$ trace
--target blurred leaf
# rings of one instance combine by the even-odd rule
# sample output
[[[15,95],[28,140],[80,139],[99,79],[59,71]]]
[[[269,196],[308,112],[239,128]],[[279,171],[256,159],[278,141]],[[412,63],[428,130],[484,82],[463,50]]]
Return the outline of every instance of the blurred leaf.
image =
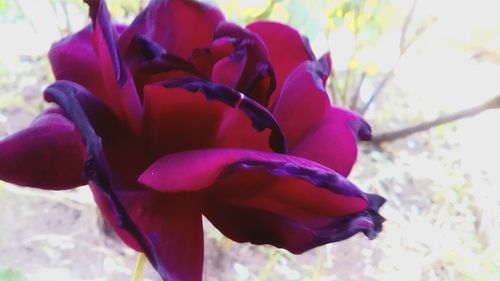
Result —
[[[7,6],[7,1],[5,0],[0,0],[0,12],[2,12],[6,10]]]
[[[24,274],[11,268],[6,268],[4,269],[0,269],[0,281],[27,281],[27,279]]]

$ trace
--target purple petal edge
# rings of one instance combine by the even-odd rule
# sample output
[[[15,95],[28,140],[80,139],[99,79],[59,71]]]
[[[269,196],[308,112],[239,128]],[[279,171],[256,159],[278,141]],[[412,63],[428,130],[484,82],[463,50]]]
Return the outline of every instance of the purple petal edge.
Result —
[[[221,174],[221,176],[243,169],[262,169],[275,176],[288,176],[302,179],[307,181],[320,188],[324,188],[335,193],[351,197],[356,197],[365,198],[364,193],[344,177],[334,171],[330,170],[326,168],[322,169],[315,167],[310,168],[283,161],[267,161],[243,159],[227,167]]]
[[[369,204],[368,208],[361,212],[356,214],[345,216],[332,220],[331,224],[314,231],[317,238],[309,245],[305,247],[304,251],[326,244],[344,240],[360,232],[362,232],[368,239],[373,240],[382,230],[382,225],[385,220],[378,212],[381,207],[386,201],[383,197],[375,194],[364,194],[368,199]],[[299,251],[298,253],[302,253],[303,251]]]
[[[285,138],[277,122],[271,113],[261,105],[251,99],[236,91],[225,86],[202,80],[190,78],[180,78],[161,82],[160,84],[166,88],[179,87],[183,88],[194,93],[199,91],[203,93],[208,100],[218,100],[234,108],[239,108],[251,119],[253,127],[259,131],[261,131],[267,128],[272,130],[269,141],[270,147],[276,152],[286,154],[288,150]]]
[[[97,0],[84,0],[89,6],[89,13],[92,20],[94,29],[99,27],[103,35],[108,50],[110,54],[116,79],[121,87],[124,86],[128,78],[126,74],[125,67],[120,55],[116,39],[117,35],[115,30],[113,26],[110,21],[110,15],[105,1]],[[97,22],[100,24],[97,27]]]
[[[93,96],[83,87],[75,83],[68,81],[60,80],[49,86],[44,92],[45,99],[50,102],[55,102],[65,111],[69,118],[79,129],[87,148],[88,157],[85,164],[85,175],[86,179],[93,182],[100,187],[113,207],[120,226],[131,234],[142,248],[155,269],[159,272],[160,276],[165,280],[167,275],[157,256],[156,252],[153,246],[154,237],[149,237],[145,235],[131,219],[126,210],[119,200],[113,189],[113,178],[109,169],[109,166],[105,158],[101,139],[95,132],[81,105],[82,100]],[[83,102],[90,102],[88,100]]]

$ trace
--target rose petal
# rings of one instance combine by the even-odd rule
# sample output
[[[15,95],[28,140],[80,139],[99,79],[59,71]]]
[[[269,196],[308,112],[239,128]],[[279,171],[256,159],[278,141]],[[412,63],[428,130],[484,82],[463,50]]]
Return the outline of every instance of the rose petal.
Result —
[[[199,92],[203,94],[209,100],[218,100],[229,106],[237,109],[244,113],[246,117],[250,119],[253,128],[260,132],[266,129],[270,129],[271,132],[269,138],[269,147],[277,152],[283,153],[287,153],[287,146],[280,128],[271,113],[261,105],[230,88],[217,84],[202,80],[190,78],[186,78],[184,79],[179,79],[169,80],[161,83],[163,87],[170,88],[181,87],[194,93]]]
[[[248,242],[259,245],[267,244],[286,249],[295,254],[299,254],[318,246],[346,239],[360,231],[372,240],[382,229],[383,218],[378,214],[378,210],[385,200],[377,196],[367,194],[369,201],[369,207],[364,211],[351,216],[329,217],[321,217],[322,225],[311,224],[297,221],[281,215],[257,209],[226,204],[215,197],[211,197],[204,201],[203,213],[223,234],[231,239],[241,243]]]
[[[261,62],[256,65],[257,71],[250,80],[249,84],[246,90],[247,95],[259,103],[267,107],[269,106],[271,96],[274,91],[276,87],[276,80],[274,70],[269,62]]]
[[[98,59],[92,44],[92,37],[93,29],[90,25],[80,31],[57,42],[52,45],[48,54],[54,75],[57,80],[70,80],[82,85],[98,96],[105,96],[104,82],[101,73]]]
[[[271,130],[267,129],[261,131],[255,130],[252,125],[252,120],[248,118],[248,115],[244,112],[238,109],[229,108],[224,112],[224,116],[218,130],[214,147],[221,148],[241,148],[272,152],[269,142]]]
[[[276,75],[276,88],[270,102],[271,106],[280,93],[284,83],[289,74],[299,65],[305,61],[315,59],[315,57],[311,50],[309,45],[299,33],[294,29],[287,25],[275,22],[263,21],[257,21],[247,26],[248,29],[258,34],[265,43],[269,52],[269,59]]]
[[[227,57],[220,60],[214,65],[212,73],[212,81],[226,86],[230,88],[235,88],[240,80],[241,76],[242,76],[247,59],[246,56],[246,48],[237,53],[233,54],[231,57]]]
[[[203,258],[204,246],[200,204],[195,194],[162,194],[150,190],[148,191],[137,191],[117,192],[118,197],[125,207],[131,218],[148,237],[157,253],[157,262],[163,266],[160,273],[164,280],[180,281],[189,280],[202,280]],[[116,217],[110,209],[99,206],[102,213],[123,240],[134,245],[128,233],[123,231],[118,224]],[[98,187],[92,187],[95,198],[103,195]]]
[[[19,185],[56,190],[72,188],[86,184],[83,174],[83,168],[85,149],[79,131],[72,122],[68,120],[62,115],[51,110],[41,114],[29,127],[10,136],[0,141],[0,179]]]
[[[212,69],[215,63],[221,59],[228,56],[234,52],[235,46],[235,39],[228,37],[221,37],[223,38],[218,38],[213,41],[211,46],[207,48],[194,49],[191,59],[198,69],[208,77],[212,76],[211,75]]]
[[[145,130],[148,146],[155,157],[178,151],[206,148],[212,146],[215,139],[216,133],[223,113],[226,106],[222,103],[215,101],[209,101],[202,95],[196,95],[182,88],[167,88],[160,85],[147,85],[144,90],[144,100],[145,116],[144,121]]]
[[[235,24],[227,22],[222,22],[218,27],[215,33],[215,38],[231,38],[235,40],[235,45],[237,50],[246,49],[246,64],[238,84],[235,89],[243,93],[267,107],[271,91],[259,92],[254,92],[256,83],[259,81],[258,77],[263,74],[263,70],[264,66],[271,68],[268,62],[268,51],[263,41],[254,33]],[[271,79],[268,87],[274,87],[274,75],[268,77]],[[270,73],[274,73],[271,69]]]
[[[209,47],[213,39],[214,31],[219,23],[224,18],[221,12],[217,9],[208,5],[194,1],[172,0],[153,0],[136,18],[126,31],[122,35],[120,39],[120,45],[122,50],[126,50],[132,39],[137,33],[156,42],[165,48],[167,52],[181,57],[187,59],[195,48]]]
[[[119,190],[120,186],[115,185],[120,183],[111,174],[107,160],[105,156],[101,140],[96,134],[85,112],[82,107],[82,103],[89,101],[85,98],[91,96],[86,89],[77,84],[67,81],[57,81],[46,89],[44,93],[47,101],[54,101],[62,107],[72,122],[78,127],[86,145],[88,158],[85,164],[85,177],[99,188],[102,193],[102,199],[113,213],[112,214],[121,228],[129,233],[131,237],[135,240],[135,245],[140,247],[148,258],[152,265],[160,274],[165,281],[167,277],[164,272],[163,265],[158,257],[159,253],[150,238],[146,236],[142,230],[133,222],[117,195],[115,190]]]
[[[296,68],[287,78],[283,86],[281,95],[276,101],[273,113],[282,129],[288,144],[291,148],[310,131],[320,124],[326,111],[330,106],[328,95],[324,87],[321,76],[322,65],[316,61],[307,61]]]
[[[218,188],[208,190],[217,194],[236,204],[242,204],[279,213],[283,212],[292,216],[311,213],[326,215],[345,215],[354,213],[364,210],[367,206],[367,202],[362,192],[344,178],[333,171],[308,160],[286,155],[239,149],[206,149],[208,150],[187,151],[167,155],[154,162],[139,178],[139,182],[153,189],[164,192],[177,192],[196,191],[208,188],[214,185]]]
[[[132,78],[121,57],[117,43],[118,35],[116,31],[112,26],[110,22],[110,18],[105,1],[99,1],[99,5],[94,4],[90,6],[91,11],[95,12],[97,6],[98,7],[94,22],[94,28],[93,41],[95,49],[99,59],[102,76],[104,80],[106,90],[106,94],[102,97],[106,103],[113,111],[118,116],[127,122],[136,134],[140,134],[142,122],[142,107]]]
[[[344,176],[348,176],[357,158],[357,139],[368,139],[371,135],[371,129],[367,122],[359,115],[347,109],[336,107],[327,110],[324,118],[319,126],[303,137],[291,151],[291,154],[313,160],[334,170]]]

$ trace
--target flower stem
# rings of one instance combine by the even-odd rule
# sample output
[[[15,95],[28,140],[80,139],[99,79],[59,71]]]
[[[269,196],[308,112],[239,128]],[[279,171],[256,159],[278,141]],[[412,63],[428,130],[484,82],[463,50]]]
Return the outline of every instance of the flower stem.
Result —
[[[134,271],[133,273],[132,280],[130,281],[140,281],[143,272],[146,259],[145,255],[143,253],[139,253],[137,257],[137,258]]]

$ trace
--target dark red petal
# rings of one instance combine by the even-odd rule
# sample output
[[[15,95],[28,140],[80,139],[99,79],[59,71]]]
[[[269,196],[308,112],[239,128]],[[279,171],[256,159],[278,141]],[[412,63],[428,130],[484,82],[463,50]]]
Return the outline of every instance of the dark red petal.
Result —
[[[144,109],[145,107],[144,128],[148,146],[151,150],[153,157],[158,157],[168,153],[186,150],[206,148],[213,145],[219,124],[226,106],[222,103],[215,101],[209,101],[202,95],[196,95],[182,88],[167,88],[160,85],[147,85],[144,90]]]
[[[101,139],[96,133],[83,108],[89,106],[84,104],[90,100],[86,98],[92,96],[86,89],[77,84],[67,81],[58,81],[46,89],[44,93],[47,100],[55,102],[61,106],[69,118],[79,129],[87,148],[87,153],[88,157],[85,164],[85,177],[99,188],[102,193],[102,198],[111,211],[119,226],[125,231],[127,231],[135,241],[135,245],[140,247],[148,258],[152,265],[160,274],[164,280],[167,280],[164,267],[159,258],[159,252],[153,241],[138,227],[130,217],[120,200],[116,192],[121,189],[120,181],[114,178],[105,155]]]
[[[92,42],[92,37],[93,29],[90,25],[80,31],[61,40],[53,44],[49,52],[49,58],[56,80],[68,80],[73,81],[85,87],[98,96],[104,96],[106,93],[97,55],[94,50]]]
[[[246,50],[246,64],[236,89],[267,107],[271,91],[267,88],[274,87],[274,75],[269,76],[270,80],[268,86],[267,84],[263,92],[255,92],[255,85],[262,79],[258,76],[262,76],[264,72],[275,73],[271,70],[266,70],[263,68],[268,68],[272,69],[268,62],[268,51],[264,43],[258,35],[233,23],[223,22],[218,27],[215,34],[215,38],[232,38],[236,47],[236,50]]]
[[[269,106],[271,96],[274,91],[276,87],[276,80],[274,70],[269,62],[261,62],[256,65],[257,71],[250,80],[250,82],[246,90],[247,95],[259,103],[267,107]]]
[[[285,213],[289,216],[296,218],[317,214],[337,216],[351,214],[364,210],[367,206],[367,202],[362,192],[346,179],[329,169],[313,162],[304,159],[286,155],[238,149],[208,149],[206,150],[188,151],[166,155],[152,164],[139,178],[139,182],[158,191],[167,192],[196,191],[205,189],[209,192],[215,193],[229,202],[261,209],[278,213]],[[209,187],[216,185],[215,189]]]
[[[29,127],[10,136],[0,141],[0,179],[19,185],[56,190],[72,188],[86,184],[83,173],[85,149],[79,132],[75,125],[60,114],[52,110],[41,114]]]
[[[275,22],[262,21],[258,21],[247,26],[248,29],[258,34],[265,43],[269,52],[269,59],[276,75],[276,89],[271,99],[271,105],[280,93],[287,77],[293,69],[305,61],[310,60],[315,60],[314,54],[312,52],[309,45],[299,33],[294,29],[287,25]]]
[[[120,39],[120,45],[123,51],[127,49],[133,37],[137,34],[139,34],[156,42],[165,48],[168,53],[174,54],[186,59],[190,56],[193,50],[197,48],[209,47],[213,39],[214,31],[219,23],[224,18],[221,12],[217,9],[211,6],[194,1],[180,0],[152,0],[149,4],[122,35]]]
[[[167,88],[172,88],[179,87],[188,90],[193,93],[200,92],[209,100],[216,100],[221,102],[228,106],[239,110],[250,120],[253,128],[260,132],[268,128],[271,132],[269,136],[269,147],[274,151],[282,153],[287,153],[287,146],[280,128],[271,113],[261,105],[240,93],[232,89],[219,84],[197,79],[189,78],[185,78],[183,79],[175,79],[162,82],[161,85]]]
[[[276,101],[273,111],[273,115],[275,116],[283,131],[288,144],[291,148],[295,145],[313,129],[320,125],[326,110],[330,107],[328,95],[324,87],[320,74],[321,64],[316,61],[307,61],[298,66],[287,78],[282,89],[282,93]]]
[[[299,254],[318,246],[346,239],[359,232],[363,232],[368,238],[373,239],[382,229],[383,218],[377,212],[385,200],[379,196],[368,194],[369,206],[365,211],[353,215],[336,217],[320,217],[321,225],[307,223],[294,220],[281,215],[257,209],[226,204],[214,197],[206,198],[203,211],[205,216],[227,237],[238,242],[250,242],[258,245],[267,244],[286,249],[292,253]]]
[[[198,69],[208,77],[212,76],[211,75],[212,69],[214,64],[221,59],[230,55],[234,52],[235,46],[234,47],[235,39],[227,37],[221,37],[223,38],[218,38],[213,41],[211,46],[207,48],[194,49],[191,59]]]
[[[94,30],[93,39],[94,47],[98,56],[102,75],[105,85],[106,93],[102,98],[115,114],[128,123],[135,133],[140,135],[142,122],[142,107],[132,78],[121,57],[117,44],[118,34],[111,24],[108,10],[104,1],[100,1],[94,23]],[[90,5],[92,11],[96,10],[96,6]]]
[[[147,235],[156,251],[157,262],[163,265],[161,274],[165,280],[174,281],[181,281],[188,280],[201,281],[202,277],[204,248],[201,209],[201,205],[196,195],[187,193],[175,194],[163,194],[149,190],[150,191],[121,191],[116,193],[132,219],[146,236]],[[130,246],[140,251],[127,233],[119,225],[113,212],[101,204],[99,206],[102,213],[122,239]],[[92,189],[97,202],[101,202],[99,198],[102,194],[101,190],[95,185]]]
[[[97,136],[92,124],[87,116],[100,106],[85,89],[78,85],[67,81],[59,81],[48,87],[45,93],[47,100],[57,102],[79,128],[87,145],[88,157],[86,164],[86,177],[91,183],[92,190],[98,205],[105,216],[123,240],[130,246],[145,253],[152,265],[159,273],[163,280],[201,280],[203,257],[203,235],[201,221],[200,205],[195,197],[180,195],[163,195],[149,191],[126,191],[123,187],[124,183],[121,178],[117,178],[114,170],[111,170],[104,153],[101,138]]]
[[[231,108],[226,110],[218,131],[214,147],[221,148],[241,148],[272,152],[269,142],[271,130],[267,129],[261,131],[255,130],[252,125],[252,122],[245,113],[238,109],[233,109]]]
[[[215,82],[226,86],[230,88],[236,88],[237,84],[238,84],[243,73],[243,71],[247,61],[245,51],[241,55],[228,57],[222,59],[217,62],[213,67],[212,76],[211,80]]]
[[[347,109],[336,107],[327,110],[324,118],[319,126],[305,135],[291,151],[291,154],[305,158],[310,159],[328,167],[345,176],[349,174],[357,158],[357,143],[358,139],[368,139],[371,135],[371,129],[367,122],[359,115]]]
[[[144,251],[141,245],[137,241],[128,228],[120,226],[119,216],[115,210],[114,205],[112,201],[106,193],[101,190],[103,189],[90,181],[89,186],[92,192],[94,200],[100,211],[103,216],[111,226],[119,237],[126,245],[138,252],[142,252]]]

